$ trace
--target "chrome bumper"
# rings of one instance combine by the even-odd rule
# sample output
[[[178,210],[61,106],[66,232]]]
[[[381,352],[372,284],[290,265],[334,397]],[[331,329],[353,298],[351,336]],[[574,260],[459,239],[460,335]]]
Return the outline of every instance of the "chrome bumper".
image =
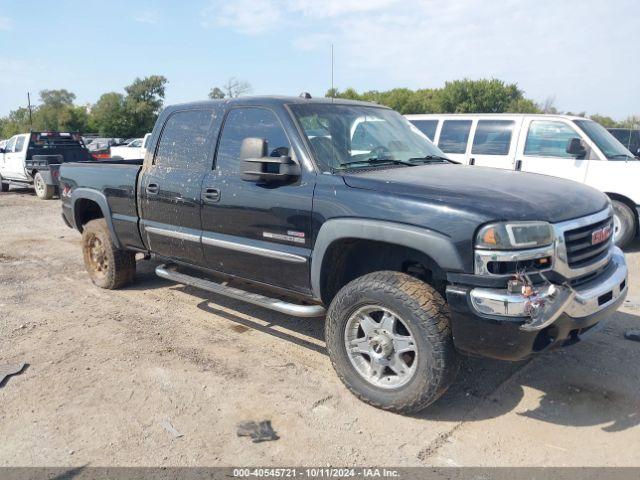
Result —
[[[611,255],[611,263],[614,267],[609,267],[606,272],[590,281],[575,288],[563,285],[549,285],[541,289],[538,293],[538,298],[543,300],[545,306],[540,321],[532,322],[527,322],[522,326],[522,330],[539,330],[551,324],[563,313],[573,318],[582,318],[587,317],[607,308],[614,304],[623,301],[628,291],[628,271],[623,252],[619,248],[613,247]],[[530,317],[530,297],[508,292],[504,289],[474,288],[470,293],[471,302],[475,310],[481,314],[508,317]]]

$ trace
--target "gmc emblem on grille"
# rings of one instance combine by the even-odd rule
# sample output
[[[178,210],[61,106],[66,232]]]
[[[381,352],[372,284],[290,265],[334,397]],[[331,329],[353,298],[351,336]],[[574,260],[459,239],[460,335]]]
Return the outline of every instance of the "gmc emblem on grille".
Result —
[[[606,241],[610,238],[612,230],[610,224],[600,229],[593,231],[591,241],[592,245],[596,245],[602,243]]]

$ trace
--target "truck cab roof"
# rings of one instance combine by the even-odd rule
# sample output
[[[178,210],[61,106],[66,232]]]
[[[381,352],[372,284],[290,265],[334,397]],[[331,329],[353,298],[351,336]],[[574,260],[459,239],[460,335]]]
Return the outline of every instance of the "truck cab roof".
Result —
[[[244,106],[258,106],[277,107],[292,104],[324,104],[347,105],[354,105],[374,107],[389,109],[388,107],[374,103],[337,98],[328,98],[324,97],[312,98],[307,98],[292,96],[270,96],[246,96],[229,99],[209,100],[190,102],[180,104],[176,104],[166,107],[165,111],[181,110],[187,108],[195,108],[213,105]]]

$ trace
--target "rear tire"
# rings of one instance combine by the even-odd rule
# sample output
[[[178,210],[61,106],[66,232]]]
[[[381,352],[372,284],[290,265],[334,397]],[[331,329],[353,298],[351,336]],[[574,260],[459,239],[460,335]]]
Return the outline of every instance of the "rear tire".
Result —
[[[102,218],[89,221],[84,227],[82,235],[82,246],[85,266],[93,283],[100,288],[109,289],[116,289],[124,286],[134,280],[136,269],[135,253],[133,252],[116,248],[112,241],[110,232],[105,220]]]
[[[365,275],[349,283],[339,291],[330,305],[326,320],[326,342],[332,364],[339,377],[350,391],[363,401],[379,408],[404,414],[419,411],[430,405],[444,393],[453,381],[458,370],[459,360],[455,350],[449,324],[449,312],[445,302],[438,292],[429,285],[404,273],[389,271],[381,271]]]
[[[34,187],[37,197],[44,200],[48,200],[53,198],[55,193],[55,186],[46,184],[40,172],[38,171],[34,177]]]
[[[624,248],[631,242],[635,235],[636,231],[636,217],[632,209],[622,202],[616,200],[612,200],[614,212],[614,239],[617,247]]]

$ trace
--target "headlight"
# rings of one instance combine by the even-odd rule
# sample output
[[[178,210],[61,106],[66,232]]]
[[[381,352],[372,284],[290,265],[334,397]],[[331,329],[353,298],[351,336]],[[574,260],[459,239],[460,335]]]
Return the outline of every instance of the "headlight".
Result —
[[[500,250],[507,250],[533,248],[549,245],[553,242],[554,237],[553,230],[550,224],[546,222],[507,222],[503,223],[496,223],[487,225],[481,228],[476,239],[476,247],[481,249]]]

